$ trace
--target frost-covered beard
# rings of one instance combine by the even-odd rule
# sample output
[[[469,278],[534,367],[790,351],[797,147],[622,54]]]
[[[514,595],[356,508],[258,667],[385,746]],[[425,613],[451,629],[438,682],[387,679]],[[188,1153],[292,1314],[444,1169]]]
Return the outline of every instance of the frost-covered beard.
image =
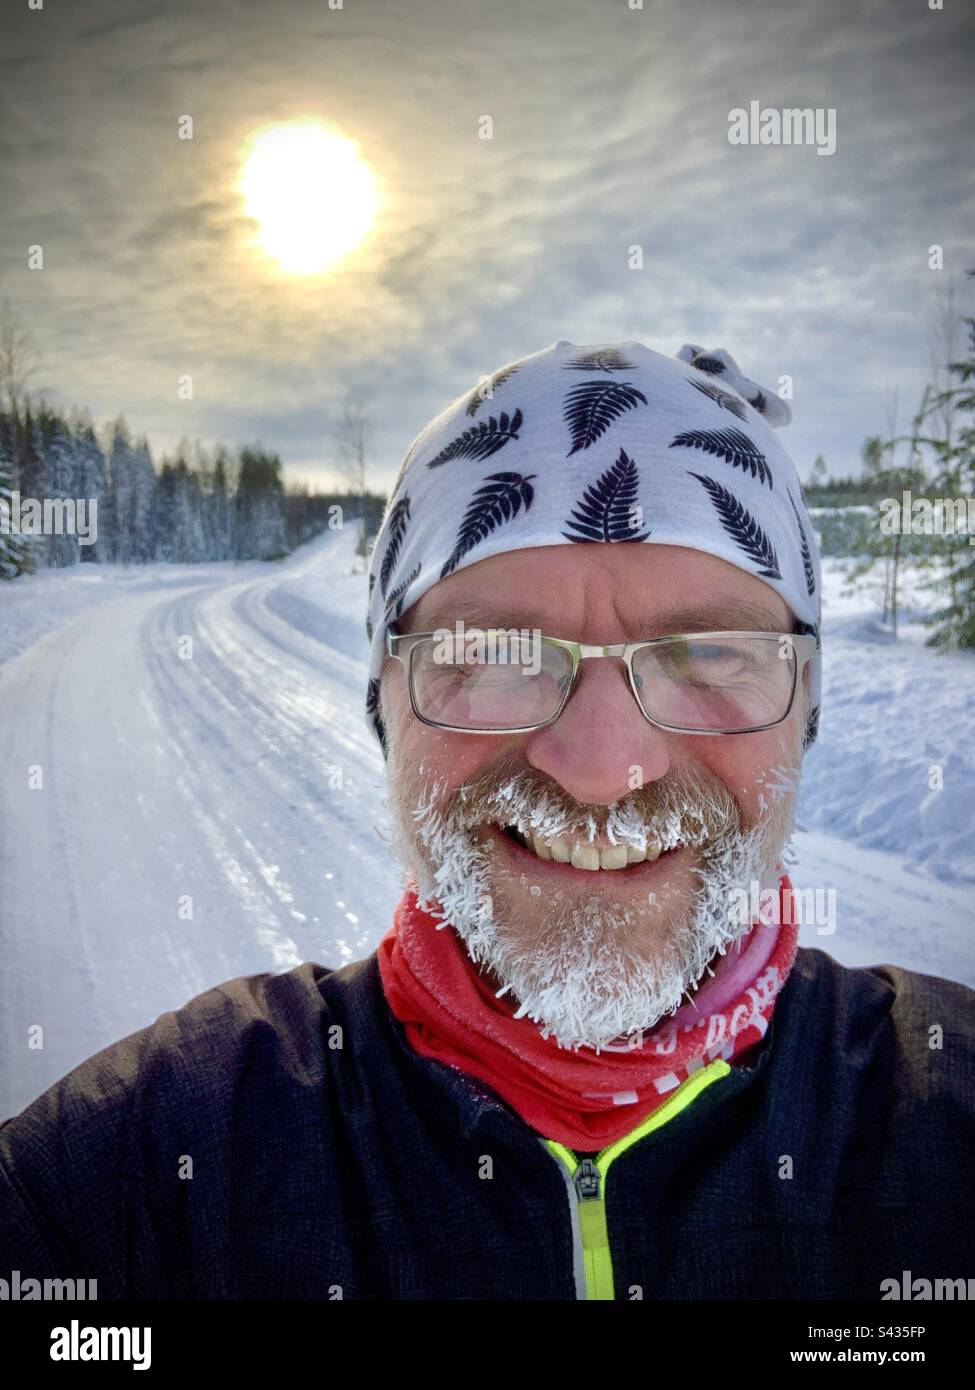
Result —
[[[488,968],[519,1005],[516,1017],[528,1016],[563,1047],[631,1046],[672,1012],[710,971],[709,963],[750,929],[751,924],[730,906],[756,882],[760,892],[777,886],[779,854],[791,829],[796,778],[783,771],[765,799],[761,821],[745,830],[737,803],[719,778],[678,771],[606,807],[585,807],[529,767],[507,776],[495,768],[449,793],[442,782],[424,783],[409,809],[393,797],[393,846],[418,893],[419,905],[456,929],[474,962]],[[641,849],[654,839],[666,850],[687,846],[698,850],[697,879],[690,904],[675,910],[664,901],[617,901],[586,893],[583,870],[577,895],[545,900],[538,929],[521,934],[495,905],[504,885],[491,883],[497,873],[478,827],[512,825],[548,840],[563,834],[594,840],[601,834],[612,842]]]

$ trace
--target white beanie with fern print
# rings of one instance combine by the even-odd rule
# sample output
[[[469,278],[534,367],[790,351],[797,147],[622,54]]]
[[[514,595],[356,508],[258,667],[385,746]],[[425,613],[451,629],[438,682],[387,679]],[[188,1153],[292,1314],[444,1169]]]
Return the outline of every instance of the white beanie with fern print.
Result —
[[[820,633],[820,557],[795,466],[770,428],[792,418],[786,402],[743,376],[727,352],[686,345],[674,359],[634,342],[582,346],[562,341],[504,366],[446,406],[414,439],[400,468],[371,556],[366,631],[372,645],[365,717],[387,753],[379,689],[388,626],[444,576],[494,555],[523,548],[578,543],[641,543],[687,547],[717,556],[764,580],[783,598],[804,630]],[[806,747],[817,737],[820,700],[820,659],[811,662]]]

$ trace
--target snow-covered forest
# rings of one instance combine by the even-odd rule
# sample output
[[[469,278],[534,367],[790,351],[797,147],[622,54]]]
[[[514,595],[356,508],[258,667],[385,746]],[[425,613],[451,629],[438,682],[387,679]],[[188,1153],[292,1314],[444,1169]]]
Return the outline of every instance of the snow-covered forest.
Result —
[[[158,561],[181,563],[228,560],[277,560],[325,528],[339,529],[347,518],[365,515],[370,531],[376,528],[384,499],[370,494],[352,496],[335,492],[309,494],[307,487],[286,489],[280,457],[256,445],[233,452],[221,445],[209,451],[188,441],[156,468],[147,439],[134,437],[121,416],[100,434],[87,411],[60,412],[44,402],[0,411],[0,511],[9,510],[0,523],[0,578],[9,579],[33,570],[64,568],[80,563],[142,565]],[[70,504],[76,523],[35,535],[13,513],[15,494],[21,508],[30,499]],[[92,536],[84,536],[90,519]]]

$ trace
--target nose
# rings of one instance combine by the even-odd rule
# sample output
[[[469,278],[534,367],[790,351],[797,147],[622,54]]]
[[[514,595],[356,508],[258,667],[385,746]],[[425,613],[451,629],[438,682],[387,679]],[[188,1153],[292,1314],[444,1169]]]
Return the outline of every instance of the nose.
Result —
[[[575,687],[558,720],[530,735],[525,750],[529,763],[558,781],[568,793],[581,802],[610,805],[639,786],[662,778],[670,768],[669,735],[647,722],[633,695],[623,662],[614,658],[583,659]]]

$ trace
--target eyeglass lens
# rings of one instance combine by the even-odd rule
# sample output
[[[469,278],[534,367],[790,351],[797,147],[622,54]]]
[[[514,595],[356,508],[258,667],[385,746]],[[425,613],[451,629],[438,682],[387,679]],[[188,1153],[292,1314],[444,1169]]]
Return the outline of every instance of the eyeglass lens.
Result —
[[[797,666],[793,645],[772,634],[754,637],[676,637],[662,644],[640,648],[632,657],[633,681],[644,712],[656,722],[689,731],[743,731],[773,724],[784,718],[792,702]],[[473,731],[500,731],[542,724],[555,716],[571,679],[572,657],[569,650],[543,641],[526,640],[513,635],[489,648],[488,659],[469,644],[428,638],[414,645],[409,663],[412,694],[417,711],[430,722]]]

